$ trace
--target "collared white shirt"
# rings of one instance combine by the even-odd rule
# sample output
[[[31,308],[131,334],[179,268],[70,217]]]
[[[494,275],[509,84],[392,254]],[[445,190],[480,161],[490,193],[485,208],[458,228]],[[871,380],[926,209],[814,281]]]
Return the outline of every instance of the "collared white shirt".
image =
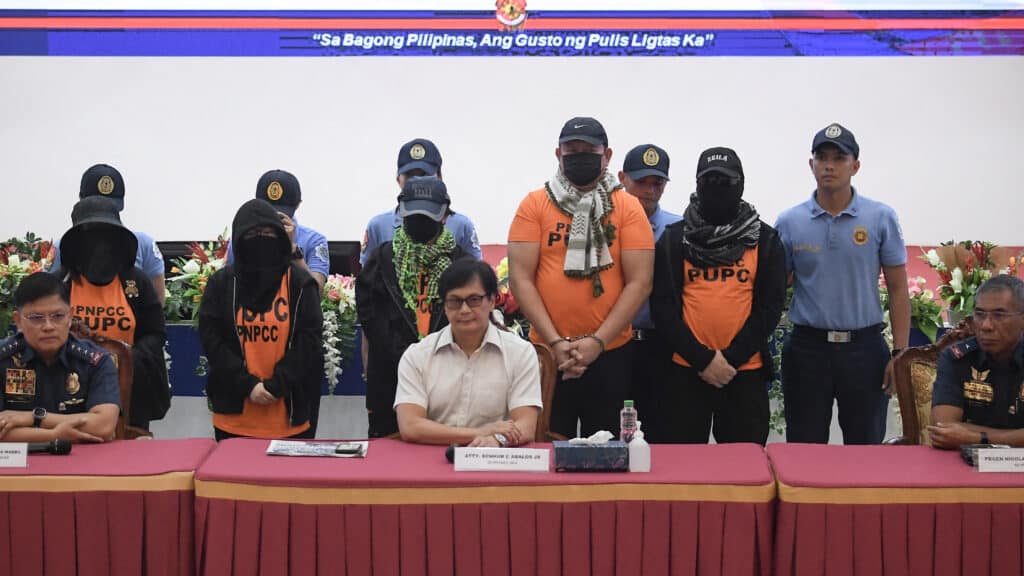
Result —
[[[538,360],[533,346],[513,333],[497,329],[494,325],[489,325],[481,346],[468,356],[453,340],[450,327],[429,335],[406,350],[399,363],[397,388],[394,406],[401,404],[416,404],[426,409],[428,419],[448,426],[475,427],[508,418],[510,411],[523,406],[542,406],[542,400]]]

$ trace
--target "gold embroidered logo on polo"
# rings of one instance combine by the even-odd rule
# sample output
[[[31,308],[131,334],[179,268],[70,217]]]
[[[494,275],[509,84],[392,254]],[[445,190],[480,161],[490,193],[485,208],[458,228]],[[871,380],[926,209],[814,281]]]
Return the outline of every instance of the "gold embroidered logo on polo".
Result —
[[[411,158],[415,160],[421,160],[426,156],[426,151],[424,147],[420,144],[414,144],[410,149],[409,153]]]
[[[266,192],[268,199],[272,201],[276,201],[280,200],[283,196],[283,188],[278,181],[272,181],[268,186]]]
[[[67,377],[66,382],[66,389],[67,393],[73,395],[78,393],[80,389],[80,382],[78,374],[74,372],[70,372]]]
[[[660,160],[660,156],[657,151],[657,150],[652,147],[648,147],[643,154],[642,160],[646,166],[652,167],[656,166]]]
[[[103,195],[110,195],[114,191],[115,185],[113,179],[108,175],[104,175],[98,180],[97,187],[98,191]]]
[[[856,245],[862,245],[866,244],[869,238],[868,232],[866,228],[862,226],[859,226],[855,228],[853,235],[853,240]]]

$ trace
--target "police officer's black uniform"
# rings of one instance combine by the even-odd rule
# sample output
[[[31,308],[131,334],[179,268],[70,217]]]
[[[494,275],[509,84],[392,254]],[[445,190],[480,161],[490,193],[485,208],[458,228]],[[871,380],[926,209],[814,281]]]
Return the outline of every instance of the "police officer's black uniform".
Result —
[[[963,408],[965,422],[992,428],[1005,429],[1024,429],[1024,340],[1018,342],[1008,363],[1002,364],[995,363],[980,347],[976,339],[972,337],[947,347],[940,356],[932,401],[933,405],[948,405]]]
[[[0,410],[32,411],[38,408],[57,414],[69,414],[84,413],[94,406],[109,403],[120,405],[117,371],[109,354],[92,342],[79,339],[69,333],[68,340],[59,352],[55,363],[48,366],[25,341],[23,335],[19,334],[0,341]]]

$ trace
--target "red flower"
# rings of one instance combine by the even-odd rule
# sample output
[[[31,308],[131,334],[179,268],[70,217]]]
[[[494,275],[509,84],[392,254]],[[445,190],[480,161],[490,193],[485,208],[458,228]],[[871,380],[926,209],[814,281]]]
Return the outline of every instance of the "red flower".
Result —
[[[951,272],[947,270],[943,270],[938,272],[940,278],[943,284],[947,285],[951,282],[952,278]]]
[[[188,246],[193,258],[197,259],[202,263],[208,263],[209,259],[201,244],[197,242],[192,242]]]
[[[519,309],[516,299],[510,291],[499,292],[496,304],[497,308],[501,309],[504,315],[508,315],[515,314]]]

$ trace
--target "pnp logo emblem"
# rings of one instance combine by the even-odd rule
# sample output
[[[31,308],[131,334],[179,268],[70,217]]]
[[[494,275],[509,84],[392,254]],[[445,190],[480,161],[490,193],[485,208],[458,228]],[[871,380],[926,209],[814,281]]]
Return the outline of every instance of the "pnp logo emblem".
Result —
[[[272,201],[276,201],[280,200],[283,196],[283,188],[278,181],[272,181],[268,186],[266,192],[268,199]]]
[[[500,24],[508,30],[514,30],[520,28],[527,18],[526,0],[497,0],[495,4],[496,8],[496,18]]]
[[[657,166],[660,161],[660,156],[657,151],[657,150],[652,147],[650,147],[643,152],[642,160],[644,164],[650,167]]]
[[[853,240],[855,244],[861,246],[867,243],[869,237],[868,232],[866,228],[862,226],[858,226],[854,231],[853,236]]]
[[[409,153],[411,158],[415,160],[421,160],[426,156],[426,151],[424,147],[420,144],[416,144],[411,147]]]
[[[103,195],[110,195],[114,191],[115,185],[113,179],[108,175],[103,175],[99,180],[97,184],[98,191]]]
[[[838,137],[842,134],[842,130],[838,124],[832,124],[826,128],[825,133],[824,133],[826,137],[833,139]]]

